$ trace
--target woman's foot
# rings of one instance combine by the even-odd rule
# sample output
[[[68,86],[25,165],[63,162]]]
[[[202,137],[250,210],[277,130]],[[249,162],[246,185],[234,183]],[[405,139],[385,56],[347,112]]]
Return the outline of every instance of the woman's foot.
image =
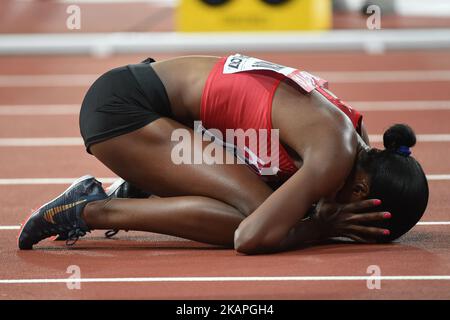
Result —
[[[33,213],[23,225],[19,233],[18,242],[19,248],[23,250],[32,249],[33,245],[46,238],[60,234],[66,235],[68,241],[75,241],[80,237],[91,231],[82,219],[82,213],[85,206],[89,202],[106,199],[107,195],[103,189],[101,183],[92,176],[83,176],[75,181],[65,192],[53,200],[45,204]]]

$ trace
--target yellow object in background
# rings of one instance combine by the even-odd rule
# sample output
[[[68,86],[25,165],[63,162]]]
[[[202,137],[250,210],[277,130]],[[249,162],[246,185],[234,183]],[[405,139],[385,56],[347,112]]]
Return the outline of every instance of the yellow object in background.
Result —
[[[177,30],[187,32],[210,31],[271,31],[304,30],[322,30],[331,28],[332,18],[332,0],[182,0],[177,9]]]

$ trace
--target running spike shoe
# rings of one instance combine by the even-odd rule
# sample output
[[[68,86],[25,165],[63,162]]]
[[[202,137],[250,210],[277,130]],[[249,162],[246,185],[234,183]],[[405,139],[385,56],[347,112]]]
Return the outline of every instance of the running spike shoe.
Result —
[[[85,235],[90,230],[82,219],[81,214],[86,204],[93,201],[102,200],[108,198],[102,187],[101,183],[92,176],[87,175],[78,179],[65,191],[60,196],[45,204],[33,213],[22,226],[18,238],[18,245],[20,249],[25,250],[32,249],[33,245],[46,238],[60,234],[67,234],[67,244],[72,245],[81,237]]]

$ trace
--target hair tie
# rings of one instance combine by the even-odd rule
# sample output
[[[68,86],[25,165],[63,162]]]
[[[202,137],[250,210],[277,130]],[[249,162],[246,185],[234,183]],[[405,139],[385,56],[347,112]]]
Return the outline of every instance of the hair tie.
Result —
[[[406,157],[408,157],[411,153],[410,148],[406,146],[400,146],[396,151],[397,153]]]

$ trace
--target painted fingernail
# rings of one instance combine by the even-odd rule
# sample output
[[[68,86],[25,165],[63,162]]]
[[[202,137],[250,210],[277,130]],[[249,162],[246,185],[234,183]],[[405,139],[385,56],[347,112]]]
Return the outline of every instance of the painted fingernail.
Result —
[[[381,204],[382,203],[381,200],[377,199],[373,201],[373,204],[377,206]]]
[[[390,235],[390,231],[386,229],[387,230],[383,230],[383,234],[386,236]]]
[[[383,216],[385,219],[390,219],[392,217],[391,213],[387,212],[385,212]]]

